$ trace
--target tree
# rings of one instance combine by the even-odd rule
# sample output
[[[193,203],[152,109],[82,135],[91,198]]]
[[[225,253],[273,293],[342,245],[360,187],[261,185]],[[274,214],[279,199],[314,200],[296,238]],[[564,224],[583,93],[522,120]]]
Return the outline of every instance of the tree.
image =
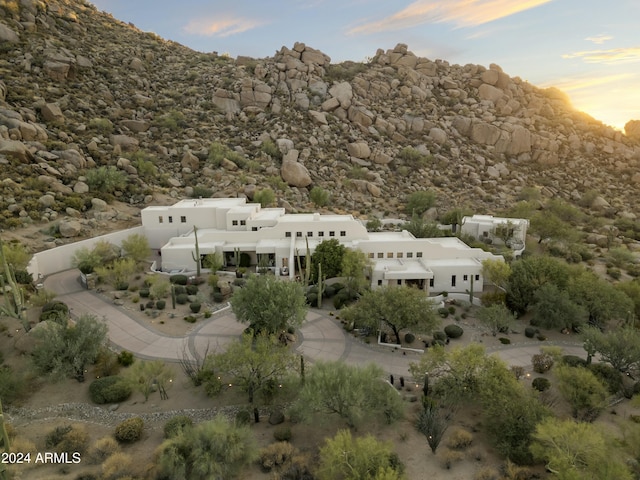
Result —
[[[100,166],[102,167],[87,170],[85,175],[87,184],[92,192],[97,192],[101,193],[112,194],[116,191],[125,189],[127,184],[127,175],[122,171],[113,166]]]
[[[84,381],[84,374],[86,365],[93,363],[101,350],[106,345],[107,337],[107,326],[92,315],[81,315],[75,324],[66,323],[62,324],[51,321],[46,321],[46,326],[38,329],[33,332],[37,342],[36,346],[33,351],[32,357],[35,367],[40,373],[49,374],[54,377],[73,376],[80,381]]]
[[[257,448],[249,427],[233,423],[220,415],[211,420],[203,422],[184,430],[178,435],[163,442],[158,449],[158,470],[163,478],[179,478],[187,480],[223,480],[236,477],[242,468],[249,464],[257,458]]]
[[[605,406],[608,393],[606,388],[598,378],[589,370],[583,367],[571,367],[567,365],[557,365],[553,371],[558,382],[557,386],[559,391],[571,406],[574,418],[584,421],[593,421],[599,414]]]
[[[572,276],[568,288],[568,292],[573,301],[582,306],[587,310],[589,318],[589,324],[601,328],[605,326],[610,320],[625,320],[629,318],[634,310],[634,304],[628,296],[608,282],[599,278],[595,273],[582,269]]]
[[[511,268],[509,264],[501,260],[489,259],[482,260],[482,271],[484,278],[501,290],[505,291],[508,284],[511,273]]]
[[[395,335],[396,341],[400,344],[400,330],[408,328],[415,328],[425,332],[430,332],[440,325],[440,318],[436,313],[433,304],[426,295],[424,291],[416,288],[403,286],[384,286],[374,290],[365,292],[357,303],[347,308],[343,313],[343,318],[357,326],[368,326],[374,329],[379,329],[382,322],[390,327]]]
[[[519,314],[524,314],[532,303],[534,299],[534,292],[540,287],[545,284],[552,283],[560,289],[566,288],[569,282],[570,274],[572,270],[567,264],[557,259],[546,256],[533,256],[518,260],[512,263],[511,268],[511,273],[507,287],[507,305],[514,311]]]
[[[414,214],[409,222],[402,224],[401,229],[409,231],[415,238],[435,238],[443,236],[443,232],[435,222],[428,222],[418,215]]]
[[[256,202],[260,203],[263,208],[267,207],[275,202],[275,194],[271,188],[265,188],[255,192],[253,200]]]
[[[616,288],[621,291],[628,296],[631,300],[634,306],[633,315],[635,315],[627,320],[631,321],[640,320],[640,281],[634,278],[634,280],[625,282],[621,282],[615,285]]]
[[[425,407],[418,415],[416,423],[417,430],[425,436],[428,444],[434,455],[449,425],[449,422],[446,416],[442,414],[434,403],[427,401],[424,406]]]
[[[136,272],[136,263],[133,258],[123,258],[117,260],[106,266],[102,267],[96,267],[95,272],[108,283],[116,288],[118,288],[126,283],[131,276]]]
[[[627,327],[613,329],[605,333],[599,329],[594,327],[587,327],[582,329],[581,334],[587,353],[591,356],[596,352],[600,353],[602,359],[612,365],[612,367],[621,372],[626,372],[634,368],[640,367],[640,331],[635,328],[627,326]]]
[[[224,263],[222,255],[220,252],[217,252],[205,255],[201,265],[210,270],[212,274],[222,269]]]
[[[101,263],[101,259],[97,252],[90,250],[86,247],[82,247],[77,249],[74,253],[72,257],[71,264],[73,267],[78,268],[81,272],[85,274],[89,274],[93,272]]]
[[[391,442],[381,442],[371,435],[367,435],[363,437],[353,438],[349,430],[340,430],[334,437],[325,440],[325,445],[320,448],[320,463],[318,473],[319,480],[389,480],[402,478],[403,468],[397,456],[393,451]]]
[[[13,268],[14,271],[25,271],[32,257],[32,254],[28,252],[26,247],[23,244],[12,241],[8,243],[2,242],[2,253],[8,265]]]
[[[435,204],[436,197],[434,192],[430,191],[417,191],[410,194],[407,198],[407,202],[405,206],[405,212],[410,215],[415,215],[420,216]]]
[[[139,264],[147,260],[151,252],[148,240],[146,236],[141,234],[131,234],[120,243],[125,256],[132,259]]]
[[[271,334],[286,331],[288,327],[297,327],[302,324],[307,312],[306,300],[303,287],[297,282],[284,282],[271,275],[252,275],[247,281],[246,285],[241,289],[235,292],[231,300],[232,310],[240,322],[248,323],[255,333],[265,332]]]
[[[580,325],[584,324],[587,318],[587,310],[573,301],[566,290],[560,290],[556,285],[549,283],[538,288],[534,294],[533,305],[533,315],[531,321],[532,325],[550,329],[577,329]]]
[[[340,276],[345,278],[344,282],[346,287],[351,292],[360,293],[367,287],[366,270],[370,265],[369,259],[363,251],[347,248],[344,252],[342,260],[342,268]]]
[[[344,419],[350,427],[356,427],[362,423],[365,418],[383,418],[390,423],[400,418],[403,412],[403,405],[401,396],[383,380],[384,374],[381,368],[371,363],[365,367],[349,366],[341,362],[316,362],[313,367],[305,376],[305,381],[291,410],[293,416],[307,421],[313,413],[336,414]]]
[[[489,306],[481,307],[477,314],[480,321],[490,332],[494,337],[499,333],[507,332],[515,320],[514,314],[503,304],[496,304]]]
[[[240,340],[229,345],[224,353],[209,355],[205,362],[205,371],[209,370],[229,378],[232,383],[237,385],[248,393],[248,402],[253,404],[255,396],[265,391],[270,385],[278,384],[281,380],[297,363],[297,358],[286,345],[280,343],[276,337],[263,334],[253,336],[245,333]]]
[[[313,203],[318,207],[324,207],[329,203],[330,199],[330,192],[327,191],[318,186],[316,186],[311,189],[310,194],[310,198]]]
[[[570,225],[551,212],[546,211],[534,214],[531,219],[531,230],[539,235],[539,239],[538,244],[547,239],[563,241],[570,243],[576,240],[576,230]]]
[[[320,264],[323,275],[327,278],[333,278],[338,276],[342,270],[342,262],[346,247],[340,244],[337,239],[323,240],[316,248],[312,256],[312,281],[318,282],[318,268]]]
[[[160,359],[155,361],[137,361],[126,371],[126,380],[132,388],[142,393],[146,402],[153,391],[157,388],[162,399],[167,399],[166,389],[171,384],[174,373],[173,368]]]
[[[548,418],[539,424],[536,428],[531,446],[531,450],[535,458],[546,462],[548,470],[554,473],[556,478],[571,480],[630,480],[634,477],[612,447],[612,443],[598,425],[554,418]]]
[[[367,221],[366,226],[367,231],[372,232],[377,232],[381,230],[382,228],[382,221],[377,217],[372,217]]]

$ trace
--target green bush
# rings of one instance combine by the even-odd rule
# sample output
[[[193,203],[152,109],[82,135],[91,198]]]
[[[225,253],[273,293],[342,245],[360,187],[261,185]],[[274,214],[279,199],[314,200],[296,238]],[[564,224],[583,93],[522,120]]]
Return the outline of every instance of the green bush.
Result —
[[[119,353],[118,357],[118,361],[121,365],[126,367],[132,365],[135,359],[135,358],[132,352],[125,350],[124,350]]]
[[[190,304],[190,310],[195,314],[199,313],[199,312],[201,308],[201,304],[197,302],[194,302]]]
[[[221,292],[217,291],[212,293],[212,298],[216,303],[220,303],[224,301],[224,296]]]
[[[563,364],[565,364],[572,367],[583,367],[587,366],[587,364],[586,360],[580,357],[573,355],[564,355],[561,359]]]
[[[506,345],[510,344],[511,342],[512,341],[508,338],[504,337],[501,337],[498,339],[501,344]]]
[[[447,337],[446,333],[443,331],[437,331],[433,333],[433,339],[436,340],[444,342],[446,341]]]
[[[185,415],[178,415],[168,420],[164,427],[164,438],[167,439],[172,438],[180,434],[185,430],[190,428],[193,426],[193,422],[191,418]]]
[[[443,307],[439,308],[438,307],[437,313],[443,318],[447,318],[449,315],[449,311],[447,308]]]
[[[184,294],[178,294],[176,297],[176,302],[181,305],[187,304],[189,299],[188,300],[188,296],[185,292]]]
[[[196,318],[196,317],[189,315],[184,317],[184,320],[189,323],[195,323],[197,319]]]
[[[238,411],[235,417],[235,421],[236,425],[240,426],[243,425],[249,425],[251,422],[251,415],[249,411],[245,409]]]
[[[142,288],[144,289],[140,289],[139,294],[140,297],[143,298],[148,298],[150,295],[150,290],[147,288]]]
[[[460,338],[463,334],[463,328],[455,324],[451,324],[446,326],[445,325],[444,331],[447,337],[454,339]]]
[[[553,367],[554,363],[553,357],[547,353],[542,353],[540,354],[536,354],[532,356],[532,363],[534,371],[542,374],[547,372]]]
[[[47,434],[45,438],[45,447],[48,449],[52,449],[56,447],[63,439],[66,434],[70,432],[74,428],[70,425],[65,425],[56,427]]]
[[[605,363],[591,363],[588,367],[592,372],[606,387],[610,394],[614,395],[623,390],[623,381],[621,372],[620,372],[610,365]]]
[[[116,376],[110,376],[94,380],[89,387],[89,394],[92,401],[97,404],[118,403],[126,400],[130,397],[132,392],[131,388],[123,378]]]
[[[189,295],[196,295],[198,292],[198,286],[196,285],[191,284],[186,286],[186,293]]]
[[[174,293],[177,295],[182,294],[186,294],[187,292],[186,286],[180,285],[174,285]]]
[[[541,392],[545,391],[550,388],[551,385],[549,380],[545,378],[541,377],[536,377],[532,382],[532,387],[538,391]]]
[[[313,306],[317,305],[317,297],[318,299],[317,293],[309,292],[307,292],[306,295],[306,300],[307,304]]]
[[[273,431],[273,436],[276,441],[290,441],[292,437],[292,433],[290,427],[288,426],[281,426],[277,428]]]
[[[335,288],[331,285],[329,285],[325,287],[323,295],[329,298],[334,296],[334,295],[336,292]]]
[[[406,333],[404,337],[405,343],[409,344],[413,343],[415,339],[415,335],[411,333]]]
[[[144,427],[144,421],[139,416],[125,420],[116,426],[114,434],[117,441],[123,443],[132,443],[137,441],[141,438]]]
[[[498,304],[504,305],[506,300],[506,293],[501,291],[495,291],[493,292],[487,292],[481,295],[481,300],[482,306],[489,307]]]
[[[166,303],[166,301],[164,300],[157,300],[155,304],[156,309],[161,310],[165,309]]]
[[[208,375],[204,380],[204,388],[206,395],[210,397],[214,397],[221,393],[222,389],[222,381],[215,375]]]
[[[175,275],[171,275],[169,279],[171,284],[187,286],[188,280],[187,276],[181,274],[177,274]]]
[[[68,318],[69,312],[69,307],[61,301],[55,300],[50,302],[49,302],[43,306],[40,316],[40,321],[44,321],[49,320],[54,321],[60,323],[64,321]]]
[[[533,327],[526,327],[524,333],[527,338],[534,338],[537,332],[537,329]]]

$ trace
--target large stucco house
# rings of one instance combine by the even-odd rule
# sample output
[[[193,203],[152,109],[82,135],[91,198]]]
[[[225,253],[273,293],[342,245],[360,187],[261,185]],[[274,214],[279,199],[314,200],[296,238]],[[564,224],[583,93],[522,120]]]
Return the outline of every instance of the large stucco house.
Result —
[[[520,256],[525,247],[527,231],[529,224],[529,219],[501,217],[495,217],[491,215],[479,215],[475,215],[462,217],[461,232],[464,235],[469,235],[480,241],[490,242],[496,244],[504,244],[513,250],[514,256]]]
[[[483,283],[481,262],[486,258],[499,259],[503,258],[477,248],[471,248],[456,237],[418,239],[408,232],[368,232],[362,223],[350,215],[288,214],[281,208],[261,208],[260,204],[247,202],[245,198],[206,198],[195,200],[183,200],[171,206],[153,206],[143,209],[141,213],[143,226],[152,248],[157,251],[158,264],[164,272],[195,270],[195,244],[197,235],[200,257],[216,252],[221,253],[227,266],[234,265],[241,255],[249,265],[267,267],[279,274],[295,277],[299,263],[304,267],[307,252],[312,254],[318,244],[324,240],[335,239],[347,247],[363,251],[371,261],[370,286],[414,284],[428,293],[481,291]]]

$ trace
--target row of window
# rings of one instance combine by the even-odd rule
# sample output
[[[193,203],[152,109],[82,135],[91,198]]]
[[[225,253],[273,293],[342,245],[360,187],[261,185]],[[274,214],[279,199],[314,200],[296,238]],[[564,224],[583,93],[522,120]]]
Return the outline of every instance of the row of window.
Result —
[[[397,252],[394,257],[394,252],[386,252],[386,258],[391,259],[395,258],[400,259],[405,257],[405,252]],[[375,258],[381,259],[385,258],[385,254],[383,252],[379,252],[376,254],[372,252],[368,252],[368,258],[372,259]],[[406,258],[414,258],[414,252],[406,252]],[[415,255],[416,258],[422,258],[423,254],[422,252],[416,252]]]
[[[316,233],[318,237],[324,237],[326,232],[322,231],[320,231]],[[297,231],[299,232],[295,232],[295,236],[300,239],[303,235],[303,232]],[[336,236],[336,232],[334,231],[329,231],[328,234],[329,237],[334,237]],[[307,237],[312,237],[314,236],[314,232],[310,231],[309,230],[306,234]],[[346,237],[346,231],[340,231],[339,234],[340,237]],[[292,232],[285,232],[285,237],[289,238],[292,237]]]
[[[187,223],[187,219],[186,216],[181,216],[180,219],[180,223]],[[159,216],[159,222],[161,225],[164,221],[164,217],[163,216]],[[168,223],[173,223],[173,216],[168,216]]]
[[[246,221],[244,220],[239,220],[241,221],[236,220],[232,220],[232,224],[233,226],[237,226],[239,225],[244,226],[246,225]]]

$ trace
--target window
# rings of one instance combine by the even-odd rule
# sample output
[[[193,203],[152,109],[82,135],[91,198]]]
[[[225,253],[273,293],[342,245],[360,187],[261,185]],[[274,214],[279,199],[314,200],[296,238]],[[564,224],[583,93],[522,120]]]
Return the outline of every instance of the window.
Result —
[[[233,220],[232,223],[233,226],[237,226],[238,225],[238,221],[237,220]]]
[[[463,275],[463,281],[466,282],[468,281],[468,275]]]
[[[396,257],[397,258],[401,259],[402,257],[403,259],[403,252],[397,252]]]
[[[387,252],[387,258],[393,258],[393,252]]]
[[[246,221],[245,220],[241,220],[240,223],[241,226],[245,226],[246,225]]]
[[[168,221],[169,223],[173,223],[173,218],[172,216],[168,216]]]
[[[429,287],[434,287],[434,278],[430,278],[432,279],[429,279]]]
[[[334,237],[335,235],[335,231],[330,231],[329,234],[330,237]]]
[[[258,227],[254,227],[256,226],[252,227],[252,231],[258,231]]]
[[[487,231],[483,231],[482,236],[486,238],[489,236],[489,232]]]
[[[302,232],[296,232],[296,237],[301,238],[302,236]]]
[[[417,258],[422,258],[423,254],[422,256],[422,252],[417,252],[416,255]]]
[[[345,237],[346,235],[346,231],[340,231],[340,235],[341,237]]]
[[[378,280],[377,282],[378,286],[381,286],[382,284],[382,280]]]
[[[160,224],[163,223],[163,218],[164,217],[160,216],[159,215],[158,220]]]
[[[313,233],[314,232],[311,231],[307,232],[307,237],[313,237]]]
[[[318,234],[319,237],[323,237],[324,236],[324,232],[323,231],[319,231]]]
[[[369,252],[368,254],[368,258],[372,258],[370,259],[374,258],[374,254],[373,252]]]
[[[407,252],[407,258],[413,258],[413,252]]]
[[[456,275],[452,275],[451,278],[451,286],[454,287],[456,286]]]
[[[186,216],[181,216],[180,219],[181,219],[181,223],[186,223],[187,221],[187,220]]]
[[[475,281],[479,281],[480,280],[480,276],[481,275],[477,274],[475,276]]]
[[[384,258],[384,254],[382,252],[378,252],[377,254],[377,258]]]
[[[402,285],[402,280],[400,279],[397,280],[397,285],[400,285],[398,286]]]
[[[290,238],[291,236],[291,232],[285,232],[285,236],[286,238]]]

